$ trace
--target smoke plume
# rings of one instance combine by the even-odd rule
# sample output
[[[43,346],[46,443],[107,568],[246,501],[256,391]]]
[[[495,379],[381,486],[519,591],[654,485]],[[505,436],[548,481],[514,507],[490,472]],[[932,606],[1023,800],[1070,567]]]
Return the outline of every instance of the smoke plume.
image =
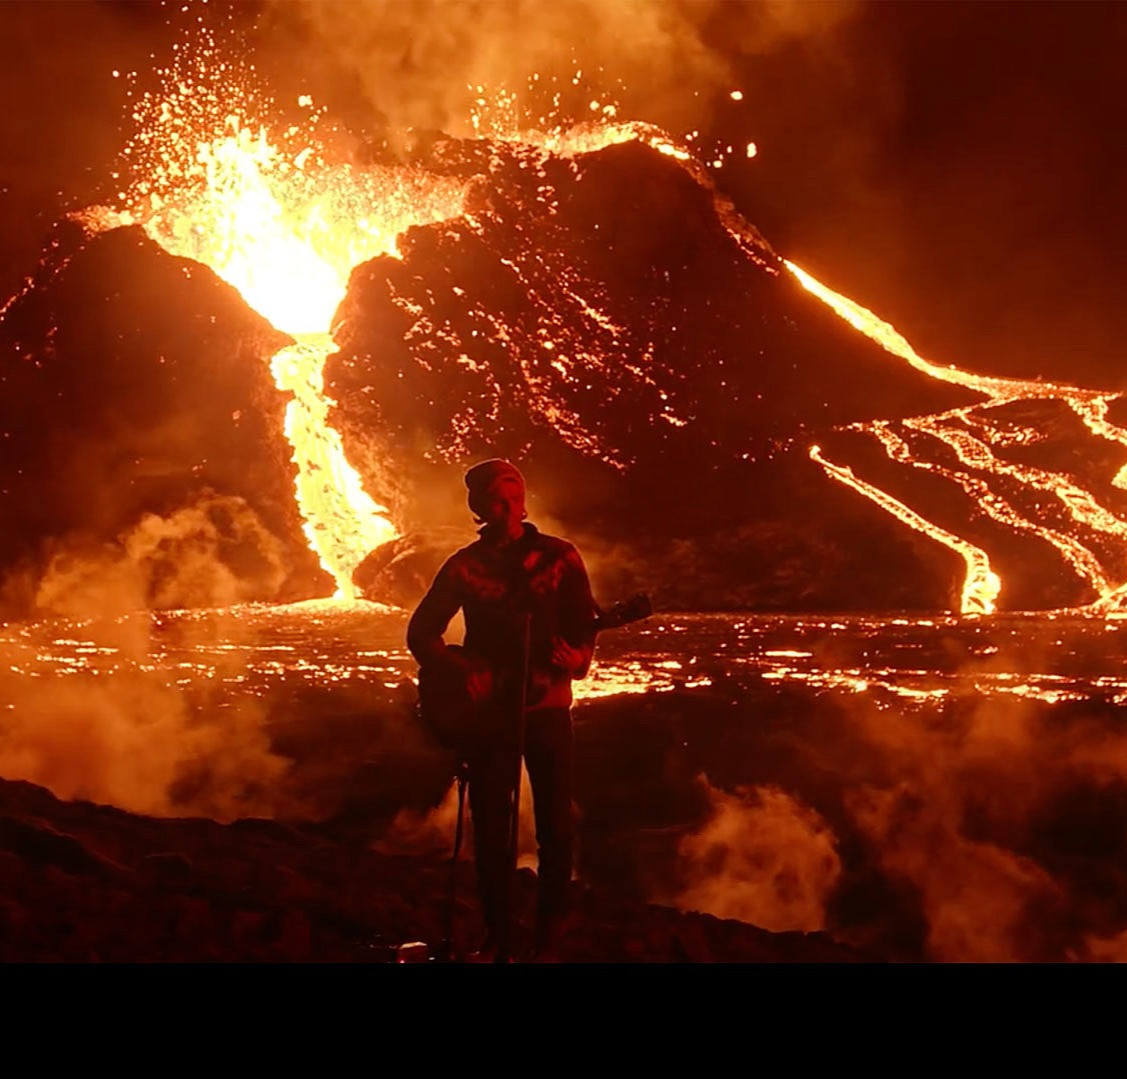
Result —
[[[548,111],[557,92],[583,116],[591,93],[615,92],[627,102],[646,102],[646,118],[676,126],[698,119],[710,95],[731,90],[733,41],[745,56],[769,51],[783,42],[821,34],[856,13],[856,3],[812,4],[783,0],[762,4],[729,4],[719,0],[662,2],[624,0],[611,4],[576,0],[544,5],[533,0],[412,0],[368,0],[313,4],[273,3],[259,24],[267,50],[290,56],[296,47],[315,60],[302,74],[342,97],[359,92],[390,127],[435,128],[468,135],[467,108],[476,95],[466,88],[525,90],[534,73],[542,86],[539,107]]]
[[[702,775],[714,811],[701,829],[683,838],[679,846],[680,873],[686,885],[670,902],[682,910],[694,910],[746,922],[774,931],[816,931],[824,928],[826,903],[842,872],[833,831],[817,812],[777,787],[740,787],[730,794],[715,788]]]
[[[232,699],[213,684],[240,675],[241,660],[232,657],[213,679],[172,678],[153,658],[154,616],[145,612],[130,618],[89,619],[81,625],[87,650],[117,657],[113,676],[78,670],[60,672],[52,657],[53,633],[65,633],[74,623],[49,621],[24,630],[24,640],[7,637],[0,645],[0,697],[4,708],[0,731],[0,776],[38,783],[63,799],[91,801],[153,816],[206,816],[223,821],[240,817],[297,814],[304,808],[283,782],[293,762],[273,752],[266,728],[266,707],[249,695]],[[189,632],[221,637],[228,646],[240,637],[234,616]],[[39,657],[29,657],[29,640]],[[74,642],[61,642],[64,652]]]
[[[148,512],[114,544],[93,545],[79,538],[56,541],[36,589],[35,610],[37,615],[82,616],[120,614],[148,608],[163,609],[225,606],[278,593],[287,573],[283,547],[242,498],[204,493],[192,503],[164,517]]]

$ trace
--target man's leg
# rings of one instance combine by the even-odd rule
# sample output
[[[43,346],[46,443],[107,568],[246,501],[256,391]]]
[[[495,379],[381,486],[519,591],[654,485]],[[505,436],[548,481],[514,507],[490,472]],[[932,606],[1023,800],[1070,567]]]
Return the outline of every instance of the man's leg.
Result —
[[[504,937],[509,915],[509,868],[510,800],[513,752],[506,752],[493,749],[473,755],[468,762],[468,791],[473,829],[474,857],[479,896],[490,946],[497,946]]]
[[[529,712],[527,719],[525,755],[533,797],[539,860],[539,889],[538,934],[541,944],[547,944],[552,929],[569,911],[569,887],[573,863],[574,829],[572,806],[573,782],[573,740],[570,711],[564,708]]]

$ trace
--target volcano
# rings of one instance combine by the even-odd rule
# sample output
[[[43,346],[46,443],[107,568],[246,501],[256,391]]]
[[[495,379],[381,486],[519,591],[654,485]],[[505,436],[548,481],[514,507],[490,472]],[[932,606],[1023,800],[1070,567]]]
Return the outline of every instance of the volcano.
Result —
[[[468,177],[467,211],[460,218],[408,230],[399,259],[383,257],[356,268],[334,324],[340,348],[327,365],[327,381],[347,450],[408,533],[457,522],[458,473],[474,460],[497,452],[523,462],[540,512],[591,551],[598,581],[608,589],[645,589],[673,609],[993,609],[998,592],[1012,610],[1093,604],[1113,592],[1127,571],[1122,555],[1126,504],[1115,480],[1124,459],[1124,432],[1107,420],[1118,394],[977,376],[929,365],[877,318],[823,288],[783,259],[697,174],[652,139],[639,138],[568,157],[503,147]],[[374,595],[394,585],[387,568],[411,565],[402,540],[361,568],[362,584]],[[442,160],[472,156],[443,144],[433,151]]]
[[[1127,437],[1115,424],[1117,393],[973,375],[925,363],[889,327],[784,261],[685,155],[644,124],[574,135],[565,148],[494,139],[420,138],[406,167],[446,191],[445,207],[398,233],[394,249],[353,266],[328,336],[302,353],[306,373],[271,386],[266,370],[296,338],[275,329],[203,266],[162,252],[156,227],[61,227],[28,287],[8,305],[0,326],[9,386],[4,480],[15,525],[1,554],[14,610],[30,610],[51,566],[69,550],[127,551],[143,602],[160,606],[303,598],[352,589],[374,601],[410,606],[467,525],[459,477],[472,461],[497,454],[519,461],[529,480],[532,517],[573,537],[587,554],[598,592],[647,591],[664,608],[706,610],[1039,610],[1118,602],[1127,501],[1116,481]],[[216,580],[176,584],[160,553],[181,540],[134,538],[140,525],[200,513],[211,524],[170,526],[209,545],[223,569]],[[335,458],[288,453],[281,433],[286,402],[305,385],[299,411],[312,437],[340,439]]]

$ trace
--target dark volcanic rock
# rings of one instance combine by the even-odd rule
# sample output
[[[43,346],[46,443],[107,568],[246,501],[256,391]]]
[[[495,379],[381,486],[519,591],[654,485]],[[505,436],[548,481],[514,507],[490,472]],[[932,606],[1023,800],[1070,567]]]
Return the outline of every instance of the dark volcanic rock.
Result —
[[[70,219],[59,226],[37,276],[0,318],[0,431],[4,448],[0,469],[5,525],[0,541],[0,570],[20,564],[28,571],[7,584],[8,610],[63,604],[59,579],[90,565],[104,578],[130,578],[128,605],[179,606],[303,597],[331,592],[332,586],[305,542],[293,495],[294,471],[282,426],[286,397],[273,387],[269,357],[289,340],[248,308],[236,291],[199,263],[170,256],[135,227],[93,233]]]
[[[83,802],[62,802],[33,784],[0,780],[0,961],[5,962],[390,962],[400,942],[428,941],[433,956],[442,938],[450,878],[448,855],[385,855],[339,838],[326,827],[247,819],[224,825],[201,819],[160,820]],[[576,917],[560,945],[559,958],[570,962],[855,962],[866,957],[820,933],[773,933],[739,922],[614,899],[589,891],[576,891]],[[469,863],[460,865],[455,927],[460,952],[480,935]],[[534,875],[522,870],[518,875],[518,941],[530,934],[535,890]]]
[[[449,528],[423,533],[411,533],[382,544],[371,552],[357,567],[353,574],[353,580],[361,595],[374,601],[393,604],[410,608],[426,590],[442,563],[452,552],[470,539],[464,530]]]
[[[333,416],[372,493],[406,532],[467,521],[459,478],[467,463],[503,454],[520,461],[530,483],[532,518],[581,542],[603,590],[647,587],[666,607],[945,607],[959,567],[944,551],[922,550],[879,510],[837,487],[805,455],[818,432],[835,425],[946,408],[973,400],[965,390],[928,379],[859,334],[803,289],[769,248],[748,231],[737,232],[712,192],[677,162],[637,140],[568,159],[516,149],[496,150],[486,172],[476,177],[466,217],[410,230],[400,243],[403,259],[381,258],[356,268],[335,324],[340,350],[326,365],[328,391],[339,404]]]

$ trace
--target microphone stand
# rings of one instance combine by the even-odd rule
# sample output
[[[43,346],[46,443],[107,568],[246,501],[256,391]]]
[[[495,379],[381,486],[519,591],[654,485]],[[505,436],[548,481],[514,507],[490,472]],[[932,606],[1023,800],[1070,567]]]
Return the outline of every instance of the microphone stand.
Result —
[[[511,955],[511,941],[514,916],[516,870],[518,853],[521,774],[525,742],[526,712],[530,655],[531,610],[524,617],[516,725],[516,750],[510,801],[511,812],[506,889],[507,893],[505,925],[496,958],[499,963],[509,962]]]

